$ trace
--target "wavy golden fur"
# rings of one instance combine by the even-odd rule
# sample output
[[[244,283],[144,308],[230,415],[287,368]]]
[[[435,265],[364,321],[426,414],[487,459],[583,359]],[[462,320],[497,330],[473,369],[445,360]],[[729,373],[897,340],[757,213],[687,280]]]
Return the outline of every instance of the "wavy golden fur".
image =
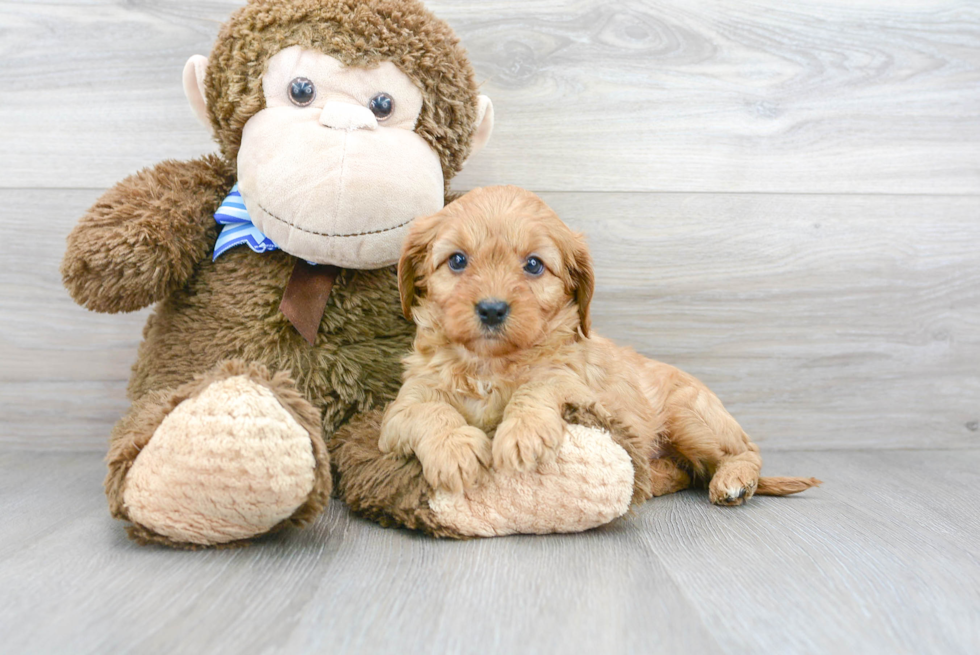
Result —
[[[669,365],[649,359],[591,333],[589,311],[594,285],[592,262],[583,236],[572,232],[538,196],[513,186],[475,189],[434,215],[417,221],[406,242],[398,269],[403,311],[415,319],[418,329],[413,352],[405,361],[404,386],[383,417],[380,446],[383,451],[417,455],[429,484],[457,491],[478,483],[488,468],[530,470],[555,453],[564,436],[563,408],[570,404],[598,407],[643,440],[646,456],[653,461],[655,496],[689,487],[693,479],[707,482],[712,503],[737,506],[755,494],[782,495],[799,492],[820,482],[812,478],[759,478],[762,461],[757,447],[709,389],[693,377]],[[491,305],[498,308],[490,319],[484,308]]]

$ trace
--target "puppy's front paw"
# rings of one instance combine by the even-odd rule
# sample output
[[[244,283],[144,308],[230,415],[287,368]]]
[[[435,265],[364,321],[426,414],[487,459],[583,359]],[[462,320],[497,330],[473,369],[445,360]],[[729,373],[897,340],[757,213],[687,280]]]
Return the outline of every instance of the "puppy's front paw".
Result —
[[[514,470],[522,472],[533,470],[542,462],[554,458],[564,439],[565,423],[556,415],[544,418],[536,416],[523,416],[507,419],[500,423],[495,434],[492,445],[494,467],[499,470]]]
[[[443,435],[433,436],[423,440],[416,448],[416,455],[422,465],[424,476],[431,486],[458,493],[479,483],[486,473],[492,459],[491,441],[484,431],[472,426],[463,426]]]
[[[394,422],[385,421],[384,420],[381,425],[378,445],[380,452],[385,454],[392,453],[404,457],[412,454],[411,439],[397,431]]]

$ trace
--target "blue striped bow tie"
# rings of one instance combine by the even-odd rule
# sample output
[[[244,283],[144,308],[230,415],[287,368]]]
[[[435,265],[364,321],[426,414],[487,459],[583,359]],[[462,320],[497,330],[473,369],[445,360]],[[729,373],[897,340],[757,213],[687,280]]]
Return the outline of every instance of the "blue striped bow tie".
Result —
[[[308,343],[314,344],[332,287],[340,269],[331,265],[323,265],[297,259],[280,304],[280,310]],[[244,243],[257,253],[279,250],[279,246],[259,230],[253,223],[236,184],[214,214],[214,219],[222,228],[214,246],[213,261],[229,249]]]
[[[215,244],[213,256],[214,260],[231,248],[245,243],[254,251],[260,253],[279,249],[279,247],[253,224],[244,203],[236,183],[213,216],[218,224],[223,226]]]

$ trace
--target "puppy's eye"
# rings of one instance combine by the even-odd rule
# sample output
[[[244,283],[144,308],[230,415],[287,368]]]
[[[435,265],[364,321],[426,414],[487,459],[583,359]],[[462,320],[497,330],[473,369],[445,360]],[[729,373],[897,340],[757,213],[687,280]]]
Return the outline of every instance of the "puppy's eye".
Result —
[[[316,88],[312,81],[307,78],[299,77],[292,80],[289,84],[288,92],[291,102],[300,107],[307,106],[312,103],[316,96]]]
[[[540,259],[534,256],[531,256],[527,258],[523,271],[532,276],[540,276],[544,271],[544,264]]]
[[[368,107],[380,122],[390,117],[394,109],[394,100],[389,94],[382,92],[374,96],[368,103]]]
[[[464,270],[468,263],[467,256],[460,252],[457,252],[450,256],[448,260],[449,269],[455,272],[460,272]]]

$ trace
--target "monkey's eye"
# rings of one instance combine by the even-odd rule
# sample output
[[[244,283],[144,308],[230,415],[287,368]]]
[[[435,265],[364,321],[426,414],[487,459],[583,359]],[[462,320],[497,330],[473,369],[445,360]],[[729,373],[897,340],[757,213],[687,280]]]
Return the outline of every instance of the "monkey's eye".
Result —
[[[368,107],[380,122],[390,117],[394,109],[394,100],[389,94],[382,92],[374,96],[368,103]]]
[[[316,88],[312,81],[307,78],[299,77],[292,80],[289,84],[288,94],[292,103],[301,107],[310,105],[316,97]]]
[[[544,271],[544,264],[540,259],[533,255],[528,257],[523,268],[524,271],[530,275],[536,277],[541,275]]]
[[[468,263],[466,255],[460,252],[457,252],[450,256],[448,260],[449,269],[455,272],[460,272],[464,270]]]

